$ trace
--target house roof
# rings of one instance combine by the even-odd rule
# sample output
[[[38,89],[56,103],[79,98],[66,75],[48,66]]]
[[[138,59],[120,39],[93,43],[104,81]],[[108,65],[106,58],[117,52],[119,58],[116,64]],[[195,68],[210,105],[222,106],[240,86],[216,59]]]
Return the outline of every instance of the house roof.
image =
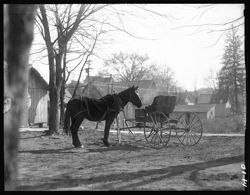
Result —
[[[212,94],[200,94],[198,97],[197,104],[209,104],[211,100]]]
[[[202,113],[207,113],[211,108],[215,106],[214,104],[202,104],[198,105],[176,105],[174,111],[175,112],[187,112],[187,111],[191,112]]]
[[[116,85],[127,86],[129,87],[135,85],[133,86],[138,86],[140,88],[151,88],[156,86],[155,82],[152,80],[139,80],[137,81],[131,81],[127,82],[125,81],[117,82],[113,83]]]
[[[84,84],[88,83],[88,78],[89,80],[89,82],[92,83],[96,82],[105,83],[109,83],[113,80],[112,77],[108,77],[96,76],[89,76],[89,78],[86,77],[85,81],[84,79]]]
[[[31,66],[29,72],[30,76],[32,74],[39,79],[42,83],[43,84],[44,84],[47,89],[49,86],[49,84],[47,82],[35,68]]]
[[[32,74],[42,82],[42,83],[46,88],[48,91],[49,85],[47,82],[41,75],[34,67],[30,66],[29,74],[31,75]],[[64,103],[65,101],[66,103],[70,100],[72,96],[69,91],[70,90],[65,89]]]

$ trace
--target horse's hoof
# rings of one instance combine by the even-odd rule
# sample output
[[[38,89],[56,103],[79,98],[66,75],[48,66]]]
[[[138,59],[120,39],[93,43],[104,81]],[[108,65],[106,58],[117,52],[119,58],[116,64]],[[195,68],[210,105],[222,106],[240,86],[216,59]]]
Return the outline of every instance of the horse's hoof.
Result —
[[[76,152],[85,153],[89,152],[89,150],[82,145],[79,146],[73,146],[76,148],[74,149],[78,151]]]
[[[111,145],[108,143],[109,142],[103,139],[102,140],[103,142],[106,147],[109,147]]]
[[[72,145],[76,148],[84,148],[84,145],[80,144],[82,145]]]

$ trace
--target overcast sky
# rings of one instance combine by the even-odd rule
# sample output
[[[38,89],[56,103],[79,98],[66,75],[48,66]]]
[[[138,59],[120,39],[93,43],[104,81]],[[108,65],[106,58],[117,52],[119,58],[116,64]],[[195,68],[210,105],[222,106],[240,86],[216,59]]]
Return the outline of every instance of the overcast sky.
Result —
[[[195,88],[207,87],[207,83],[203,81],[207,76],[210,70],[216,72],[222,67],[221,60],[225,44],[225,34],[221,31],[215,31],[211,32],[211,30],[220,30],[225,26],[207,25],[200,27],[195,26],[191,27],[181,27],[185,25],[210,24],[224,23],[235,19],[243,15],[244,8],[244,4],[221,4],[213,6],[208,9],[196,9],[197,4],[192,5],[180,4],[149,4],[145,7],[156,12],[164,15],[164,17],[140,10],[136,10],[137,16],[133,17],[130,15],[122,15],[120,19],[117,16],[109,15],[109,19],[114,20],[114,23],[121,22],[126,30],[139,38],[135,38],[119,31],[112,34],[107,34],[104,38],[110,39],[109,44],[98,46],[97,54],[104,59],[110,57],[112,53],[120,52],[125,52],[130,53],[135,52],[141,55],[148,55],[151,62],[156,64],[161,68],[168,66],[173,70],[175,79],[178,85],[187,90],[194,90]],[[31,57],[31,62],[35,68],[37,68],[44,78],[48,81],[49,76],[48,72],[49,68],[43,64],[42,65]],[[98,58],[92,57],[92,69],[90,74],[94,75],[103,68],[104,62]],[[117,8],[128,11],[132,9],[125,5],[116,4]],[[244,29],[243,25],[239,30],[239,35],[243,35]],[[35,35],[35,41],[39,40]],[[83,79],[87,75],[84,72]],[[77,74],[75,74],[75,79],[77,78]]]

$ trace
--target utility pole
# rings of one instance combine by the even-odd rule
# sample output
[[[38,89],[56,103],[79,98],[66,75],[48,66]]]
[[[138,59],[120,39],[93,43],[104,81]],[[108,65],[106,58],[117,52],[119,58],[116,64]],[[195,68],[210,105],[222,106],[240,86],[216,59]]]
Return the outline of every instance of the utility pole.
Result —
[[[113,95],[113,81],[112,74],[110,74],[111,87],[111,92]]]
[[[87,62],[88,64],[88,68],[85,69],[87,74],[87,95],[89,98],[89,79],[90,69],[91,69],[93,68],[90,68],[91,62],[91,60],[89,60]]]

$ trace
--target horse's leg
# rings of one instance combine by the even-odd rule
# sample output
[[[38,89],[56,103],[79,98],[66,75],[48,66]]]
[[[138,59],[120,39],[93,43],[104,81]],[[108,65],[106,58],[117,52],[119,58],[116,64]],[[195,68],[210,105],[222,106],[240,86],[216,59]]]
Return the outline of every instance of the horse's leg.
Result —
[[[98,129],[98,126],[99,122],[96,122],[96,126],[95,129]]]
[[[102,139],[103,142],[105,146],[109,147],[108,139],[109,137],[110,128],[112,123],[114,119],[110,119],[106,120],[105,124],[104,135],[104,139]]]
[[[78,130],[83,120],[83,117],[77,116],[79,117],[77,117],[72,120],[72,124],[70,128],[72,137],[73,145],[76,147],[83,147],[83,146],[80,141],[78,135]]]

